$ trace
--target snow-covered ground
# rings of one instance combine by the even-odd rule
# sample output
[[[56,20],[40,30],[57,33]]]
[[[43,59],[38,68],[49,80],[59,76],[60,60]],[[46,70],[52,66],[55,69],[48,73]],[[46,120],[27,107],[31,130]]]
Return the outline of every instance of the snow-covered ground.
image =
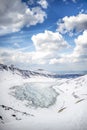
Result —
[[[0,70],[0,130],[66,130],[87,130],[87,75],[82,76],[77,78],[69,79],[53,78],[41,76],[37,76],[30,78],[25,78],[17,73],[14,73],[10,70]]]

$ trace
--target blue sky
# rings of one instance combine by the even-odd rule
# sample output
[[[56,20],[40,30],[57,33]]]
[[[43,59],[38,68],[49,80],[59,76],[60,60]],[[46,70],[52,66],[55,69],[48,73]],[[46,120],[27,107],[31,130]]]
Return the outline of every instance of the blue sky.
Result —
[[[7,65],[13,64],[22,68],[31,69],[35,69],[42,68],[51,71],[82,71],[87,70],[87,53],[86,55],[87,49],[87,0],[21,0],[0,0],[0,54],[0,63],[9,64]]]

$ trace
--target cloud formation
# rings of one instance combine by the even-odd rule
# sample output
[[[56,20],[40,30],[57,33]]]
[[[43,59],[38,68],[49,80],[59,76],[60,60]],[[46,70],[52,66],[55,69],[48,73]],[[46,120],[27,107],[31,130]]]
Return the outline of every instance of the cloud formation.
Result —
[[[87,30],[85,30],[82,35],[79,35],[75,40],[76,46],[73,53],[74,56],[77,56],[77,61],[87,61]]]
[[[13,50],[1,49],[0,54],[1,60],[0,60],[3,64],[3,62],[8,63],[16,63],[17,61],[17,65],[20,61],[20,63],[33,64],[49,64],[50,60],[53,58],[60,57],[59,54],[60,51],[64,49],[68,48],[68,44],[64,39],[60,33],[59,35],[59,33],[46,30],[44,33],[40,33],[36,35],[34,35],[33,34],[32,39],[35,49],[35,51],[29,52],[24,52],[20,50],[22,49],[18,49],[18,51]]]
[[[1,63],[10,64],[12,63],[20,66],[21,65],[26,67],[27,66],[34,66],[39,65],[49,66],[47,67],[53,66],[54,68],[53,67],[54,71],[57,67],[64,69],[65,68],[66,70],[73,69],[75,70],[86,69],[87,63],[87,30],[86,30],[74,40],[75,44],[75,46],[72,51],[73,52],[65,53],[64,52],[64,50],[69,49],[68,47],[69,45],[64,39],[60,33],[59,35],[59,33],[46,30],[44,33],[40,33],[32,36],[32,40],[35,48],[35,51],[27,52],[22,50],[26,49],[28,48],[16,49],[9,49],[1,48],[0,51],[0,61]],[[62,49],[63,51],[61,54]],[[83,67],[84,65],[84,69]]]
[[[72,63],[76,64],[74,63],[82,64],[83,63],[84,65],[85,61],[87,64],[87,30],[85,30],[82,35],[79,35],[74,41],[76,45],[75,46],[72,53],[68,54],[63,55],[65,54],[61,55],[61,57],[59,58],[54,58],[50,60],[50,64],[56,64],[63,63],[61,64],[69,63],[67,64]]]
[[[75,16],[68,16],[70,17],[66,16],[60,20],[59,21],[57,24],[58,26],[57,32],[58,31],[64,34],[67,33],[74,35],[73,34],[73,33],[78,32],[85,31],[83,30],[87,29],[87,14],[79,14]]]
[[[57,32],[54,32],[46,30],[44,33],[40,33],[36,35],[34,35],[32,36],[32,40],[37,51],[39,51],[50,52],[48,51],[54,52],[58,51],[67,47],[69,45],[67,43],[62,36],[62,35]]]
[[[27,26],[36,25],[38,23],[43,23],[45,18],[47,17],[46,13],[41,8],[37,6],[38,7],[29,8],[26,3],[21,1],[22,0],[0,0],[0,35],[2,35],[13,32],[19,31],[22,27]]]
[[[48,6],[48,4],[46,0],[39,0],[38,3],[39,4],[40,4],[42,8],[46,9]]]

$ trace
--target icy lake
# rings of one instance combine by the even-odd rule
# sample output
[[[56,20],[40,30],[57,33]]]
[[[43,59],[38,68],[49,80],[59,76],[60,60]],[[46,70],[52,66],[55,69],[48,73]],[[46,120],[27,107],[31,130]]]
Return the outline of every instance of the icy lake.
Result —
[[[13,95],[17,100],[26,101],[27,101],[27,107],[28,105],[31,106],[36,107],[47,108],[55,104],[57,96],[58,96],[58,94],[52,86],[52,82],[50,85],[50,83],[46,83],[40,82],[38,83],[24,83],[23,85],[19,86],[13,86],[11,89],[11,95]]]

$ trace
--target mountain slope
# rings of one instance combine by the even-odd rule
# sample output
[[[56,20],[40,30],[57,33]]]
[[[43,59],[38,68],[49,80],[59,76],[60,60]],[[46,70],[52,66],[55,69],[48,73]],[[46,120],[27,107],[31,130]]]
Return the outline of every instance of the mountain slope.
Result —
[[[41,77],[44,76],[42,77],[55,78],[75,78],[81,76],[85,75],[83,74],[78,73],[80,74],[76,73],[66,74],[68,73],[64,74],[59,74],[48,72],[42,69],[34,70],[36,71],[25,70],[18,68],[13,65],[8,66],[3,64],[0,64],[0,71],[8,71],[9,72],[10,70],[11,73],[19,75],[23,77],[24,78],[38,77],[37,76]]]
[[[5,68],[2,67],[0,71],[0,130],[8,130],[6,129],[13,130],[37,130],[35,129],[42,130],[49,130],[47,129],[54,130],[63,130],[67,129],[72,130],[86,130],[87,128],[87,122],[86,124],[87,118],[87,75],[71,78],[54,78],[45,76],[37,75],[25,78],[24,76],[20,75],[20,74],[19,70],[15,69],[15,71],[13,71],[7,67],[5,66],[4,65]]]
[[[0,64],[0,70],[3,71],[3,70],[13,72],[11,73],[16,74],[24,77],[25,78],[29,78],[33,76],[38,76],[49,77],[53,77],[53,74],[50,73],[40,69],[36,71],[24,70],[18,68],[13,65],[8,66],[3,64]]]

